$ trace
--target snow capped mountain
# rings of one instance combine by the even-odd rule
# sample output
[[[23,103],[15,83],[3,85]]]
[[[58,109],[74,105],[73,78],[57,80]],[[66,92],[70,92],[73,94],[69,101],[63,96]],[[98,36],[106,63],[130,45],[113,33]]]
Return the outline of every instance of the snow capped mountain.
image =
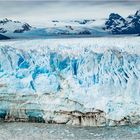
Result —
[[[98,27],[95,27],[94,24],[95,20],[94,19],[68,20],[60,21],[62,20],[57,21],[59,20],[48,21],[48,24],[43,28],[37,28],[33,27],[26,23],[22,23],[18,21],[14,21],[6,19],[0,21],[0,33],[7,36],[11,38],[22,38],[39,37],[54,36],[58,36],[63,35],[61,36],[68,35],[85,35],[100,36],[108,34],[105,31]]]
[[[0,33],[9,33],[7,32],[14,33],[23,33],[23,32],[31,30],[32,27],[28,24],[26,23],[22,23],[18,21],[13,21],[6,18],[2,20],[0,20]]]
[[[109,19],[105,22],[105,26],[104,29],[111,32],[113,34],[139,34],[140,32],[140,10],[138,11],[133,15],[128,16],[126,19],[125,19],[118,14],[112,13],[110,14]]]
[[[120,16],[119,14],[111,13],[108,20],[107,20],[105,24],[106,28],[104,28],[112,31],[112,33],[116,32],[116,28],[121,31],[122,30],[122,26],[125,26],[125,19]]]
[[[48,21],[48,24],[43,27],[44,28],[37,27],[33,27],[31,26],[27,23],[22,23],[18,21],[15,21],[7,19],[0,20],[0,34],[7,36],[11,38],[34,38],[54,36],[68,36],[66,35],[75,36],[73,35],[78,36],[105,36],[117,34],[140,34],[140,11],[137,11],[134,15],[128,16],[126,19],[122,17],[118,14],[112,13],[110,14],[109,19],[106,20],[106,23],[104,20],[86,19],[65,20],[56,20]]]
[[[36,118],[42,118],[44,119],[39,119],[40,121],[70,124],[83,125],[103,126],[110,125],[120,125],[139,122],[140,110],[140,64],[139,37],[134,37],[114,38],[107,39],[109,38],[95,38],[83,40],[84,39],[58,39],[48,40],[44,39],[36,40],[22,40],[5,42],[1,42],[0,53],[0,97],[5,101],[0,103],[1,110],[6,112],[5,115],[11,118],[27,119]]]
[[[103,30],[103,29],[96,25],[96,20],[92,19],[82,19],[80,20],[54,20],[49,22],[46,29],[47,34],[56,35],[87,35],[98,36],[107,35],[108,33]]]

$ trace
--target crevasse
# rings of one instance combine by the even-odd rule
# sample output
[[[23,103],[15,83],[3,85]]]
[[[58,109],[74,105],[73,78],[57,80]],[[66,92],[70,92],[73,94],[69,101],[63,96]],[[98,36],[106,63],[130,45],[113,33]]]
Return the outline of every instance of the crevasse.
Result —
[[[9,95],[9,99],[11,94],[11,93],[20,96],[19,94],[28,96],[29,95],[36,95],[40,96],[34,101],[30,101],[33,102],[30,107],[27,107],[29,110],[33,108],[36,110],[34,104],[39,105],[39,110],[44,110],[43,119],[52,121],[61,122],[65,117],[65,123],[70,122],[65,115],[63,117],[57,114],[57,118],[54,114],[49,115],[48,111],[56,111],[61,112],[68,111],[78,111],[83,113],[87,112],[91,112],[93,113],[92,109],[96,109],[104,112],[106,114],[104,116],[107,120],[103,122],[107,125],[108,120],[119,121],[125,118],[133,123],[131,116],[137,116],[138,120],[139,122],[140,108],[140,102],[139,104],[140,96],[140,58],[139,54],[131,53],[127,51],[123,51],[118,48],[108,48],[102,51],[95,51],[90,48],[94,47],[94,43],[93,46],[87,47],[82,47],[76,54],[75,51],[71,51],[71,45],[65,51],[65,48],[60,51],[56,49],[58,48],[52,49],[49,45],[42,46],[37,49],[32,47],[27,49],[10,46],[0,46],[0,91],[1,95]],[[78,124],[77,121],[73,120],[73,124]],[[9,105],[6,105],[6,109],[10,107]],[[25,103],[27,105],[28,98]],[[45,94],[48,97],[44,97]],[[65,100],[69,100],[68,102]]]

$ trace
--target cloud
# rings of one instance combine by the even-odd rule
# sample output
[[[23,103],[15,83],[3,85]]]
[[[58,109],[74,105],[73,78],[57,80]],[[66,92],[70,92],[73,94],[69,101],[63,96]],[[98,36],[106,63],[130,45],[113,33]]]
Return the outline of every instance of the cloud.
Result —
[[[114,1],[116,0],[97,0],[99,1],[91,0],[87,1],[89,0],[84,1],[80,0],[81,1],[73,0],[61,0],[41,1],[22,1],[20,0],[14,1],[10,0],[12,1],[0,1],[0,18],[4,18],[6,17],[11,19],[29,22],[29,23],[39,25],[45,25],[47,22],[47,20],[58,19],[63,19],[84,18],[103,18],[108,17],[109,13],[114,12],[119,13],[124,16],[135,13],[139,8],[139,3],[138,1],[126,0]]]

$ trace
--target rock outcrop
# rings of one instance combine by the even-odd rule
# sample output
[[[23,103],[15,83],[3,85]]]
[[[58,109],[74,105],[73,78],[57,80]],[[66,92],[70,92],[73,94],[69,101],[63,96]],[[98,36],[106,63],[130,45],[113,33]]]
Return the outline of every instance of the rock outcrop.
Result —
[[[105,23],[105,25],[104,29],[111,32],[113,34],[139,34],[140,32],[140,10],[138,11],[133,15],[128,16],[126,19],[119,15],[120,14],[111,13],[109,17]]]

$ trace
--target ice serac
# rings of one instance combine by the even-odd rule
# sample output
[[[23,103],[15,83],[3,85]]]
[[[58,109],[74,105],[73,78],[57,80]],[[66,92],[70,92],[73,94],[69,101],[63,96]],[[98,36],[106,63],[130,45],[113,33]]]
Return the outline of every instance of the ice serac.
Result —
[[[104,39],[89,39],[82,43],[80,39],[74,40],[44,40],[22,41],[18,41],[7,43],[5,42],[1,44],[0,51],[0,118],[9,121],[30,121],[52,123],[60,123],[78,125],[90,125],[94,126],[117,125],[136,123],[140,123],[140,56],[138,51],[139,37],[136,38],[116,38],[118,39],[113,38],[108,41],[108,38]],[[136,43],[128,43],[133,40]],[[114,44],[119,41],[119,43],[114,46]]]

